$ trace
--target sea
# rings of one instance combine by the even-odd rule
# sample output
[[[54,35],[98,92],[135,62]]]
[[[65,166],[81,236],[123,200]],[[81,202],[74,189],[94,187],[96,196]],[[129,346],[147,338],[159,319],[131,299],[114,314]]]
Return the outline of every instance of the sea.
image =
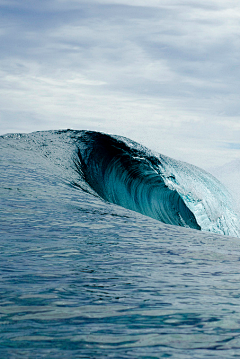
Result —
[[[0,210],[0,277],[0,359],[59,358],[63,359],[88,358],[150,359],[161,358],[183,359],[222,358],[240,358],[240,239],[236,228],[229,211],[229,204],[227,200],[227,216],[221,201],[222,221],[213,218],[216,208],[209,214],[209,207],[205,208],[211,221],[215,220],[217,226],[210,226],[204,218],[200,226],[198,219],[204,215],[193,211],[193,197],[187,210],[186,199],[180,189],[178,198],[176,190],[183,176],[177,177],[178,165],[174,162],[174,174],[166,171],[166,157],[159,157],[163,166],[157,171],[159,164],[153,155],[133,143],[117,137],[111,137],[111,141],[102,135],[70,130],[36,132],[29,134],[8,134],[0,137],[0,179],[1,183]],[[155,201],[151,210],[147,205],[139,204],[140,199],[152,201],[156,196],[156,185],[165,193],[160,200],[167,202],[176,199],[179,207],[170,214],[163,213],[163,205],[156,209]],[[118,165],[117,170],[130,171],[128,176],[116,175],[116,168],[110,173],[104,166],[110,150]],[[189,188],[193,194],[193,184],[198,189],[198,183],[187,173],[184,182],[184,191],[189,177]],[[155,189],[143,194],[144,170],[149,177],[145,185]],[[110,184],[106,182],[108,177],[120,191],[114,196]],[[93,147],[98,154],[93,170]],[[117,143],[121,143],[122,158],[116,150]],[[192,216],[187,223],[186,214],[189,210]],[[143,164],[139,173],[135,170],[139,163]],[[197,202],[197,208],[204,201],[201,197]],[[131,201],[130,196],[134,196],[135,208]],[[103,152],[103,142],[108,144]],[[141,193],[137,195],[136,188],[140,188]],[[172,224],[174,212],[177,219]],[[127,185],[120,185],[119,178]],[[171,187],[177,180],[177,187]],[[134,179],[136,186],[129,182]]]

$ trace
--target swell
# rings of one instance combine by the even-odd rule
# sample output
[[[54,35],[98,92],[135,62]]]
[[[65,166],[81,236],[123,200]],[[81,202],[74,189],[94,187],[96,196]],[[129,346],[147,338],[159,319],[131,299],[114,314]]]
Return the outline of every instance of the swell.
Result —
[[[77,149],[74,161],[77,171],[82,181],[78,186],[90,192],[92,190],[104,200],[143,214],[158,220],[164,223],[197,229],[201,229],[193,213],[187,206],[177,190],[169,188],[166,184],[166,177],[164,173],[164,163],[158,158],[136,143],[129,141],[129,143],[119,138],[101,133],[88,131],[83,133],[77,142]],[[87,183],[89,187],[85,187]]]

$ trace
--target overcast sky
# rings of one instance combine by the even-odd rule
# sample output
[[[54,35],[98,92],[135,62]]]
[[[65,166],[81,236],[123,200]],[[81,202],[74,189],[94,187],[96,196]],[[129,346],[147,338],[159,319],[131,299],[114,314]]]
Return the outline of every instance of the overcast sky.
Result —
[[[220,165],[240,157],[240,0],[47,0],[0,0],[0,134],[65,128],[88,129],[123,135],[133,139],[159,152],[206,168]]]

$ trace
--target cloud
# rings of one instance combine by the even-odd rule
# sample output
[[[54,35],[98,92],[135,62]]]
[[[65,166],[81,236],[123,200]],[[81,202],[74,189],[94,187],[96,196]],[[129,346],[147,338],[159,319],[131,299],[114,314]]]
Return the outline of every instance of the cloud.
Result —
[[[240,137],[239,68],[240,4],[236,1],[184,1],[147,1],[131,1],[115,0],[83,1],[50,0],[46,1],[0,1],[0,19],[2,26],[0,33],[0,69],[1,83],[0,87],[1,133],[12,132],[28,132],[36,130],[67,128],[86,128],[125,135],[139,141],[163,153],[202,165],[208,160],[219,164],[238,155],[239,148],[227,149],[224,143],[236,143]]]

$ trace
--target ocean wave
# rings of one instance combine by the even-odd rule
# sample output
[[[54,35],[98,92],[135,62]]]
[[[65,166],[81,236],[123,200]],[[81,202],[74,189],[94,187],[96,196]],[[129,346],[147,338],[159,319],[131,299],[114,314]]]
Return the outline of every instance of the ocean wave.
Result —
[[[74,185],[100,197],[104,200],[151,217],[164,223],[206,231],[240,237],[238,219],[232,208],[231,198],[224,186],[210,174],[195,166],[155,153],[135,142],[123,137],[90,131],[81,131],[77,135],[75,131],[76,152],[74,156],[74,162],[75,168],[79,175],[79,181],[75,181]]]
[[[28,134],[9,134],[0,137],[2,148],[11,148],[12,152],[16,151],[16,155],[26,159],[26,167],[33,157],[37,165],[46,175],[83,190],[108,202],[116,204],[168,224],[237,237],[240,237],[239,218],[235,212],[231,197],[225,187],[212,175],[197,167],[154,152],[139,144],[129,139],[119,136],[90,131],[68,130],[61,130],[57,131],[41,131]]]

